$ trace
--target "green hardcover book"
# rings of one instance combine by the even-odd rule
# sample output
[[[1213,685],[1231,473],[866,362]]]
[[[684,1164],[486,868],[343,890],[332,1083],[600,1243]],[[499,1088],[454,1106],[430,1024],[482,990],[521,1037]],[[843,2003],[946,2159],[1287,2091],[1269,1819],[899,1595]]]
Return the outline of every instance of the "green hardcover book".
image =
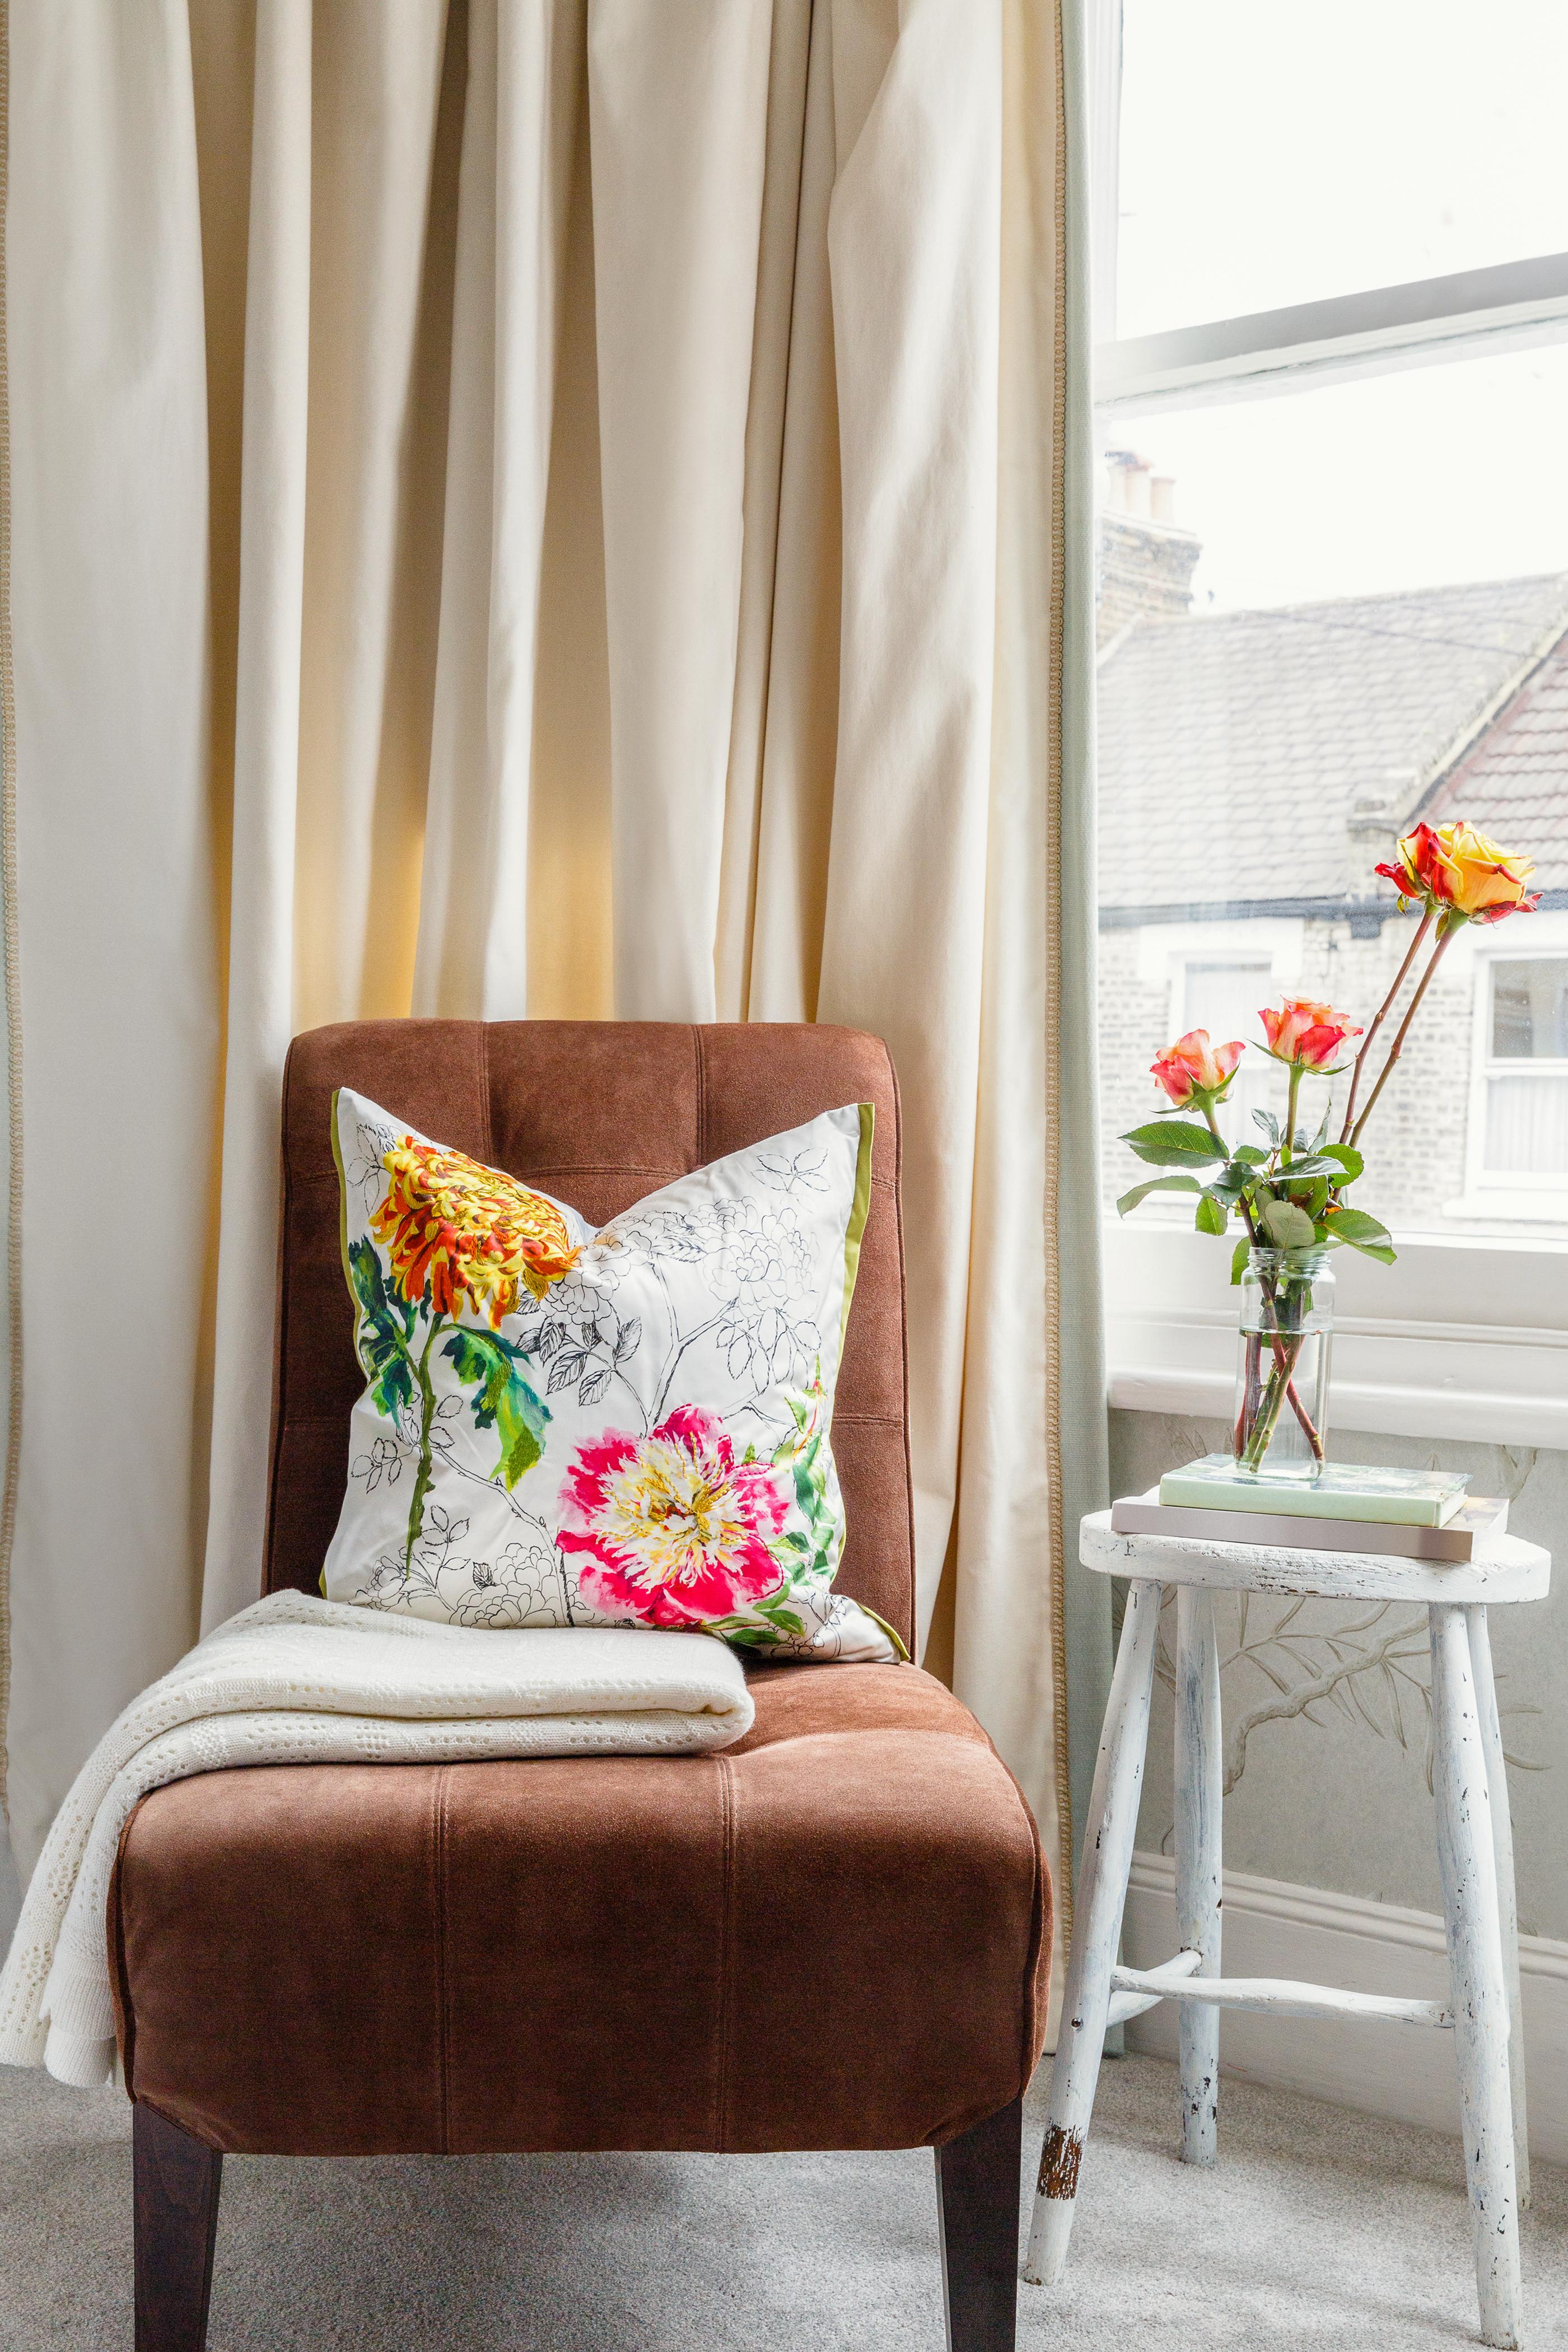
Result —
[[[1443,1527],[1463,1507],[1468,1474],[1405,1471],[1357,1465],[1328,1464],[1315,1481],[1238,1471],[1230,1454],[1210,1454],[1161,1478],[1159,1499],[1163,1506],[1215,1510],[1266,1511],[1286,1516],[1428,1527]]]

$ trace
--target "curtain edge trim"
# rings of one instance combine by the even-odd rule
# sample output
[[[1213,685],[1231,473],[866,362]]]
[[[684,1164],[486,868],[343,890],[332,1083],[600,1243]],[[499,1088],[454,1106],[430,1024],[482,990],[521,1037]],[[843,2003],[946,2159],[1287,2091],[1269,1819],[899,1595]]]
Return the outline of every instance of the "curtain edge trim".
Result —
[[[22,1432],[22,1038],[20,1008],[16,723],[11,599],[11,457],[8,363],[6,240],[9,189],[10,19],[8,0],[0,0],[0,899],[2,906],[9,1157],[5,1284],[7,1358],[4,1485],[0,1508],[0,1813],[8,1817],[8,1734],[11,1685],[11,1565],[16,1530]]]
[[[1070,1943],[1073,1928],[1074,1869],[1068,1666],[1064,1458],[1061,1427],[1061,1256],[1059,1225],[1063,1189],[1060,1139],[1063,952],[1061,893],[1062,887],[1067,486],[1066,443],[1068,402],[1067,229],[1068,222],[1066,0],[1053,6],[1056,77],[1053,206],[1053,317],[1048,659],[1051,686],[1047,709],[1047,1036],[1046,1266],[1047,1280],[1047,1412],[1053,1758],[1056,1791],[1059,1938],[1064,1952]]]

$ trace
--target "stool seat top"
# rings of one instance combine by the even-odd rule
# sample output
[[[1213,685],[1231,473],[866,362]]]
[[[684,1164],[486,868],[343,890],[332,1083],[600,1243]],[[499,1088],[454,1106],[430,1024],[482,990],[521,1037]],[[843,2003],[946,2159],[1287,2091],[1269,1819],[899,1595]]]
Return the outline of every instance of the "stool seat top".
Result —
[[[1080,1560],[1094,1572],[1223,1590],[1410,1602],[1500,1603],[1543,1599],[1549,1591],[1551,1558],[1545,1549],[1508,1534],[1489,1542],[1483,1558],[1468,1562],[1433,1562],[1380,1554],[1335,1552],[1314,1549],[1217,1542],[1206,1538],[1112,1532],[1110,1510],[1086,1515],[1080,1525]]]

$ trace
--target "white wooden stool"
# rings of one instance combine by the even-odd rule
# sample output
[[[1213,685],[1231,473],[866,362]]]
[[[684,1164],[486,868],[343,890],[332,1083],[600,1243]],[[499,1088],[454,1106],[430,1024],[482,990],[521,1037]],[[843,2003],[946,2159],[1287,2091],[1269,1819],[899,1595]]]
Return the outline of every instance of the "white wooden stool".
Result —
[[[1082,1521],[1079,1555],[1087,1568],[1131,1580],[1100,1743],[1080,1868],[1045,2140],[1025,2278],[1054,2285],[1064,2266],[1106,2030],[1168,1999],[1178,2002],[1182,2158],[1203,2165],[1215,2160],[1219,2009],[1436,2027],[1454,2031],[1483,2343],[1505,2348],[1521,2342],[1517,2205],[1529,2198],[1511,1830],[1487,1625],[1488,1604],[1542,1599],[1549,1590],[1550,1557],[1542,1549],[1506,1536],[1477,1564],[1433,1564],[1395,1558],[1112,1533],[1109,1511]],[[1212,1599],[1214,1590],[1428,1603],[1437,1843],[1452,1990],[1448,2003],[1381,1997],[1287,1980],[1224,1979],[1220,1974],[1222,1759],[1218,1656]],[[1177,1954],[1147,1972],[1115,1964],[1138,1819],[1163,1585],[1178,1588],[1174,1768]]]

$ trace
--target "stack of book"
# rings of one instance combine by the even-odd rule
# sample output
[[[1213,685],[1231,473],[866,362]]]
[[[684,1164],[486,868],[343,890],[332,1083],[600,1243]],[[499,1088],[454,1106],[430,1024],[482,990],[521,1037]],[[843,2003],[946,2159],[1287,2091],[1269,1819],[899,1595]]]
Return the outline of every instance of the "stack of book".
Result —
[[[1327,1465],[1313,1482],[1239,1471],[1229,1454],[1210,1454],[1164,1476],[1156,1490],[1115,1503],[1110,1522],[1116,1534],[1147,1533],[1257,1545],[1376,1554],[1428,1561],[1464,1562],[1482,1558],[1507,1528],[1507,1500],[1468,1497],[1467,1474],[1401,1471],[1349,1465]]]

